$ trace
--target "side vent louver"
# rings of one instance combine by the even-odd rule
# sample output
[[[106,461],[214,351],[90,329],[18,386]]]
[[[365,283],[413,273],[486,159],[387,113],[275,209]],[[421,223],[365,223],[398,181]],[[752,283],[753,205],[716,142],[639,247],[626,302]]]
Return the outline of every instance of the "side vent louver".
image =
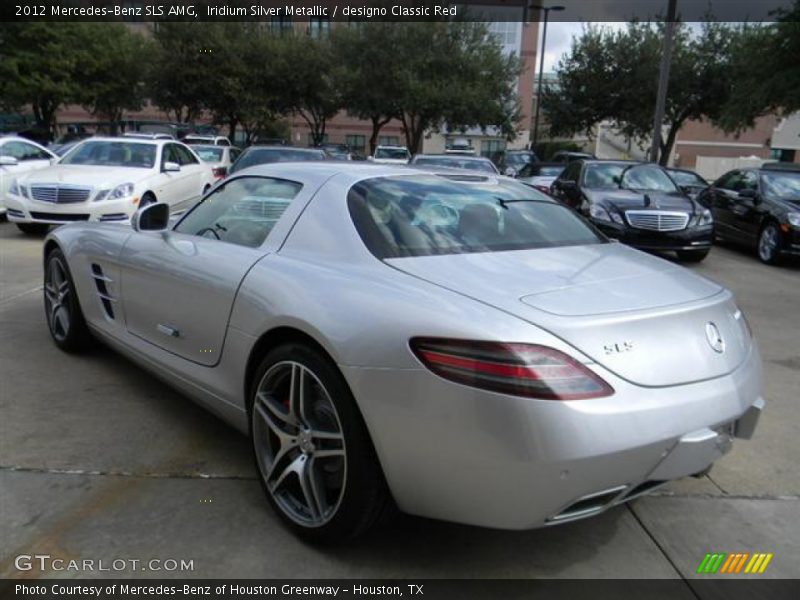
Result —
[[[97,264],[92,264],[91,268],[92,272],[92,276],[94,279],[100,301],[106,314],[110,319],[114,319],[115,317],[113,305],[117,301],[111,294],[108,288],[109,283],[110,285],[114,281],[104,275],[101,267]]]

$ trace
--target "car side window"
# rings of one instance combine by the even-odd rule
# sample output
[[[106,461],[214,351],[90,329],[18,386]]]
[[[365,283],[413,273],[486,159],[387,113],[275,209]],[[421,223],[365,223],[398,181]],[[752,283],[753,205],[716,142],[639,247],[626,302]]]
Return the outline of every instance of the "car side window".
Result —
[[[714,185],[714,187],[722,189],[731,191],[735,191],[737,183],[740,177],[740,171],[732,171],[722,176]]]
[[[11,141],[0,147],[0,155],[13,157],[19,161],[38,160],[48,160],[52,157],[47,153],[33,145],[23,142]]]
[[[182,166],[186,165],[197,164],[197,160],[189,149],[183,146],[179,145],[174,145],[179,160],[179,164]]]
[[[241,177],[229,181],[210,194],[190,211],[175,227],[175,231],[189,235],[200,236],[249,247],[259,247],[303,186],[298,183],[280,179],[260,177]]]
[[[573,162],[568,165],[564,170],[559,178],[560,180],[564,181],[577,182],[578,181],[581,169],[581,163]]]
[[[749,190],[756,191],[758,187],[758,180],[757,176],[754,172],[750,171],[745,171],[741,173],[740,181],[736,184],[738,185],[737,191]]]
[[[233,163],[239,156],[241,154],[241,150],[237,148],[230,148],[229,153],[230,158],[230,162]]]
[[[162,160],[161,162],[162,168],[167,162],[171,162],[176,163],[180,165],[180,159],[176,151],[176,144],[165,144],[163,148]]]

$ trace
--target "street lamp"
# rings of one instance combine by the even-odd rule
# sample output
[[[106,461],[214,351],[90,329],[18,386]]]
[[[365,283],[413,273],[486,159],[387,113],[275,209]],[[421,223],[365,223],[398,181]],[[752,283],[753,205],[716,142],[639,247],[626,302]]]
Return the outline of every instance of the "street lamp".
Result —
[[[549,6],[539,5],[533,5],[530,7],[544,12],[544,18],[539,70],[538,78],[537,95],[534,123],[534,129],[532,143],[532,149],[537,144],[538,138],[539,121],[543,79],[543,68],[545,53],[548,20],[550,11],[559,12],[565,10],[565,7],[560,5]]]

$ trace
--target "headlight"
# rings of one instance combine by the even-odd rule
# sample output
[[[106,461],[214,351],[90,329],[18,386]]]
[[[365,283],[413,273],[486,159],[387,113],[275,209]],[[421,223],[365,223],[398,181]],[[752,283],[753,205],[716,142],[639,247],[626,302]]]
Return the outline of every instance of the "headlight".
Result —
[[[22,184],[18,184],[17,180],[13,180],[9,188],[9,194],[23,197],[27,197],[27,187]]]
[[[124,183],[111,190],[101,190],[95,198],[95,201],[108,200],[113,200],[125,198],[133,195],[134,191],[134,183]]]
[[[793,227],[800,228],[800,212],[790,212],[788,215],[788,221]]]
[[[706,208],[699,216],[695,217],[694,222],[694,226],[708,226],[713,224],[713,216],[711,212]]]
[[[591,217],[598,220],[610,222],[613,221],[622,224],[622,220],[621,216],[612,211],[595,204],[591,204],[589,211]]]

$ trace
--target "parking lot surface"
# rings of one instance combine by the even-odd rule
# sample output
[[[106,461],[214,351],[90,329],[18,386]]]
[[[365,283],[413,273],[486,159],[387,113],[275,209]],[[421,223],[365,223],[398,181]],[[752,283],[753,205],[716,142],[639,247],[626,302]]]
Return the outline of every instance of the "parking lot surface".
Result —
[[[769,552],[775,555],[762,578],[800,578],[800,265],[797,261],[780,267],[765,267],[748,251],[717,246],[706,261],[690,268],[732,289],[752,325],[764,359],[767,406],[753,440],[740,440],[706,477],[677,482],[627,506],[617,507],[596,518],[524,533],[486,530],[399,515],[349,546],[323,550],[303,544],[284,529],[269,508],[254,474],[247,439],[140,369],[104,347],[82,357],[63,354],[51,343],[43,315],[41,292],[41,238],[24,237],[11,223],[0,222],[0,513],[0,577],[56,577],[65,573],[16,570],[14,558],[21,554],[45,554],[66,559],[192,560],[193,571],[152,572],[130,567],[122,571],[70,573],[66,576],[214,577],[503,578],[684,578],[689,591],[699,563],[707,552]]]

